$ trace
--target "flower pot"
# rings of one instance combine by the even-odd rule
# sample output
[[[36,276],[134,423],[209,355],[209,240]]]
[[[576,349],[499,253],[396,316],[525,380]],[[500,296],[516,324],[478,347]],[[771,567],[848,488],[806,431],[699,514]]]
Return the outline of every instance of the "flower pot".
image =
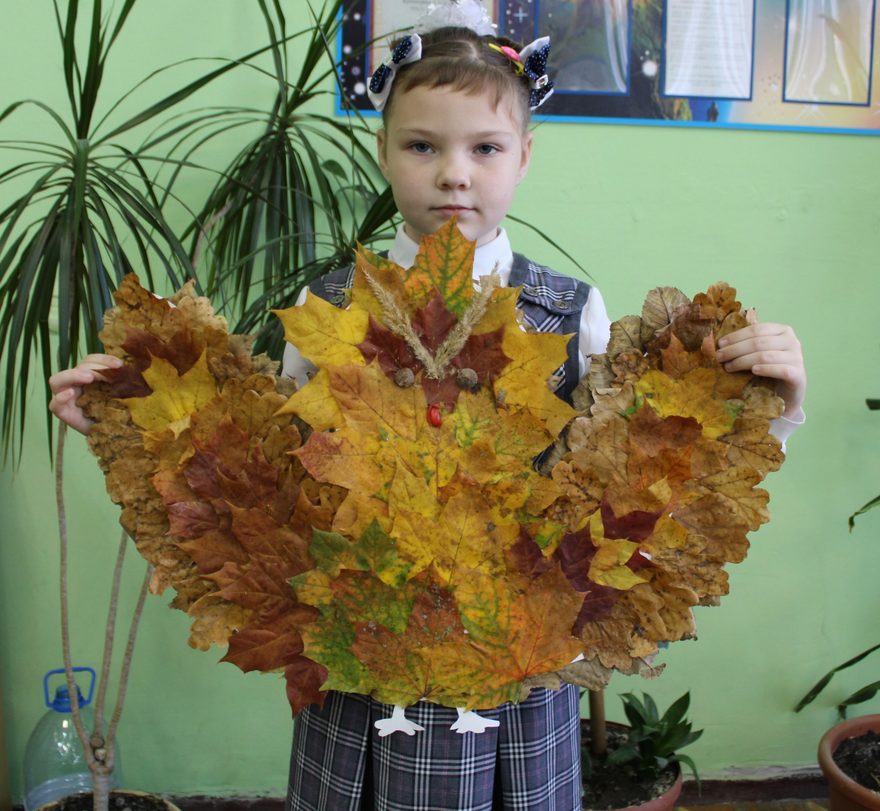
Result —
[[[119,807],[115,801],[119,798],[123,798],[125,802],[122,808],[132,811],[180,811],[179,807],[162,796],[134,790],[113,790],[110,794],[109,808],[114,810]],[[82,793],[63,798],[41,806],[35,811],[88,811],[92,810],[92,793]]]
[[[681,771],[679,768],[674,782],[661,794],[637,804],[622,806],[615,806],[613,811],[670,811],[674,806],[681,792],[683,779]],[[610,745],[613,749],[615,737],[626,737],[630,728],[623,724],[608,722],[607,726]],[[589,719],[581,719],[582,748],[588,746],[589,736]],[[592,809],[591,805],[585,801],[583,805],[583,809]]]
[[[621,809],[615,809],[615,811],[670,811],[674,806],[681,792],[682,788],[683,779],[681,771],[679,770],[675,783],[664,793],[660,796],[638,805],[631,805]]]
[[[865,734],[870,731],[880,733],[880,715],[866,715],[843,721],[827,731],[821,740],[818,751],[819,766],[830,784],[830,811],[855,811],[855,809],[870,809],[880,811],[880,793],[865,788],[845,774],[833,760],[833,754],[842,741]]]

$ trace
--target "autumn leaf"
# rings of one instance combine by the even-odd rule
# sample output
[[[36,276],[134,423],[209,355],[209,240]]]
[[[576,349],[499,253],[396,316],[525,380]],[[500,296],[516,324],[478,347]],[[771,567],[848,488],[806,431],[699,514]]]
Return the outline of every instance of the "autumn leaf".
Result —
[[[304,357],[316,363],[339,365],[349,363],[362,363],[362,357],[356,346],[362,339],[368,323],[368,314],[358,308],[340,309],[309,292],[304,304],[298,307],[273,311],[285,327],[285,340],[295,345]]]
[[[694,418],[702,427],[706,438],[715,439],[730,432],[741,409],[739,404],[716,396],[716,387],[719,382],[718,378],[724,374],[719,370],[698,368],[688,372],[682,379],[671,378],[659,371],[652,370],[643,376],[636,386],[636,396],[644,397],[646,402],[660,417],[673,416]]]
[[[448,224],[436,232],[423,238],[412,270],[406,277],[407,289],[417,301],[425,297],[431,298],[434,290],[438,293],[448,310],[456,316],[461,318],[473,296],[472,272],[475,243],[463,239],[452,217]]]
[[[574,410],[550,390],[549,382],[553,375],[566,358],[567,337],[553,334],[530,334],[514,329],[506,329],[502,343],[502,349],[505,355],[513,359],[496,379],[494,386],[496,397],[506,404],[523,407],[545,422],[549,434],[556,436],[575,415]],[[545,382],[544,385],[536,386],[536,382]]]
[[[180,375],[170,363],[156,357],[152,363],[142,374],[151,392],[148,396],[127,398],[121,401],[128,407],[134,422],[140,427],[150,431],[171,430],[176,437],[188,426],[191,415],[211,400],[216,395],[216,381],[208,369],[204,353],[190,370]]]

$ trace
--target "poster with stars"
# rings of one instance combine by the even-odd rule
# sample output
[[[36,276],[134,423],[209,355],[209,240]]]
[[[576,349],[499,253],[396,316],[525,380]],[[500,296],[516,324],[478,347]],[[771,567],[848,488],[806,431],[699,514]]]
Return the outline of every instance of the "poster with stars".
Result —
[[[537,119],[589,123],[796,130],[880,135],[880,92],[874,79],[878,72],[878,0],[482,0],[499,33],[525,44],[545,34],[551,37],[550,77],[554,83],[554,95],[542,106]],[[372,114],[365,88],[374,69],[388,57],[390,41],[413,27],[430,0],[351,0],[346,4],[339,44],[342,67],[337,113],[352,109]]]

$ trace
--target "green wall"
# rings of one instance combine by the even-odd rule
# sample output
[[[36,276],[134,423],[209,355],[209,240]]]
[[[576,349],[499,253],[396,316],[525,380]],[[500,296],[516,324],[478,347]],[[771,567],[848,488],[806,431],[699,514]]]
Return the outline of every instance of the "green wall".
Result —
[[[732,568],[731,593],[719,608],[697,609],[699,641],[678,643],[662,654],[667,672],[655,682],[618,678],[609,689],[611,716],[620,716],[615,693],[647,688],[664,703],[690,688],[693,721],[707,732],[691,751],[705,777],[812,766],[820,732],[834,720],[833,699],[878,676],[878,659],[840,678],[840,685],[799,716],[790,711],[797,698],[828,668],[877,640],[880,510],[861,519],[854,535],[847,535],[846,515],[880,490],[880,418],[864,407],[865,396],[880,396],[880,331],[876,323],[880,275],[880,137],[566,124],[540,124],[532,168],[512,212],[547,232],[585,265],[605,296],[612,318],[638,311],[649,288],[671,284],[692,295],[718,280],[727,280],[762,318],[792,323],[802,339],[810,381],[807,424],[790,442],[788,463],[769,482],[773,521],[756,534],[747,561]],[[129,786],[178,794],[282,794],[292,725],[281,679],[216,664],[222,652],[196,652],[186,647],[187,618],[167,608],[168,596],[149,598],[137,647],[121,734],[124,768]],[[0,470],[0,674],[13,790],[20,801],[22,753],[28,734],[42,713],[41,676],[60,664],[57,534],[40,390],[35,386],[24,458],[20,468]],[[233,0],[152,0],[137,7],[108,76],[108,100],[156,67],[190,55],[234,55],[261,42],[262,26],[255,5]],[[69,442],[66,492],[73,545],[71,589],[76,663],[97,665],[117,527],[116,515],[80,436]],[[17,4],[0,31],[5,70],[0,78],[0,107],[25,96],[61,104],[63,89],[50,2]],[[209,103],[269,100],[272,88],[250,75],[216,89]],[[527,230],[511,226],[516,248],[565,271],[568,263]],[[0,138],[39,137],[46,120],[30,113],[0,127]],[[125,584],[132,599],[143,571],[140,561],[130,560]],[[298,1],[288,4],[292,29],[306,24]],[[168,88],[180,85],[185,69],[166,80]],[[0,170],[12,160],[0,153]]]

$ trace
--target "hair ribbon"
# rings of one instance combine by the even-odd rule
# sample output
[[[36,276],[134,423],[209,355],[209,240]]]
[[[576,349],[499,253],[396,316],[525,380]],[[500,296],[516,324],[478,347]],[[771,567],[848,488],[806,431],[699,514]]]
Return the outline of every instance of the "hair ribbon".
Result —
[[[519,54],[519,58],[522,62],[525,76],[528,80],[530,89],[529,106],[533,111],[539,107],[552,95],[554,85],[547,72],[547,64],[550,52],[550,39],[546,36],[540,38],[525,46]]]
[[[401,66],[415,62],[421,59],[422,51],[421,37],[416,33],[401,38],[394,48],[389,58],[375,69],[368,85],[368,96],[375,109],[380,112],[386,104],[397,69]]]

